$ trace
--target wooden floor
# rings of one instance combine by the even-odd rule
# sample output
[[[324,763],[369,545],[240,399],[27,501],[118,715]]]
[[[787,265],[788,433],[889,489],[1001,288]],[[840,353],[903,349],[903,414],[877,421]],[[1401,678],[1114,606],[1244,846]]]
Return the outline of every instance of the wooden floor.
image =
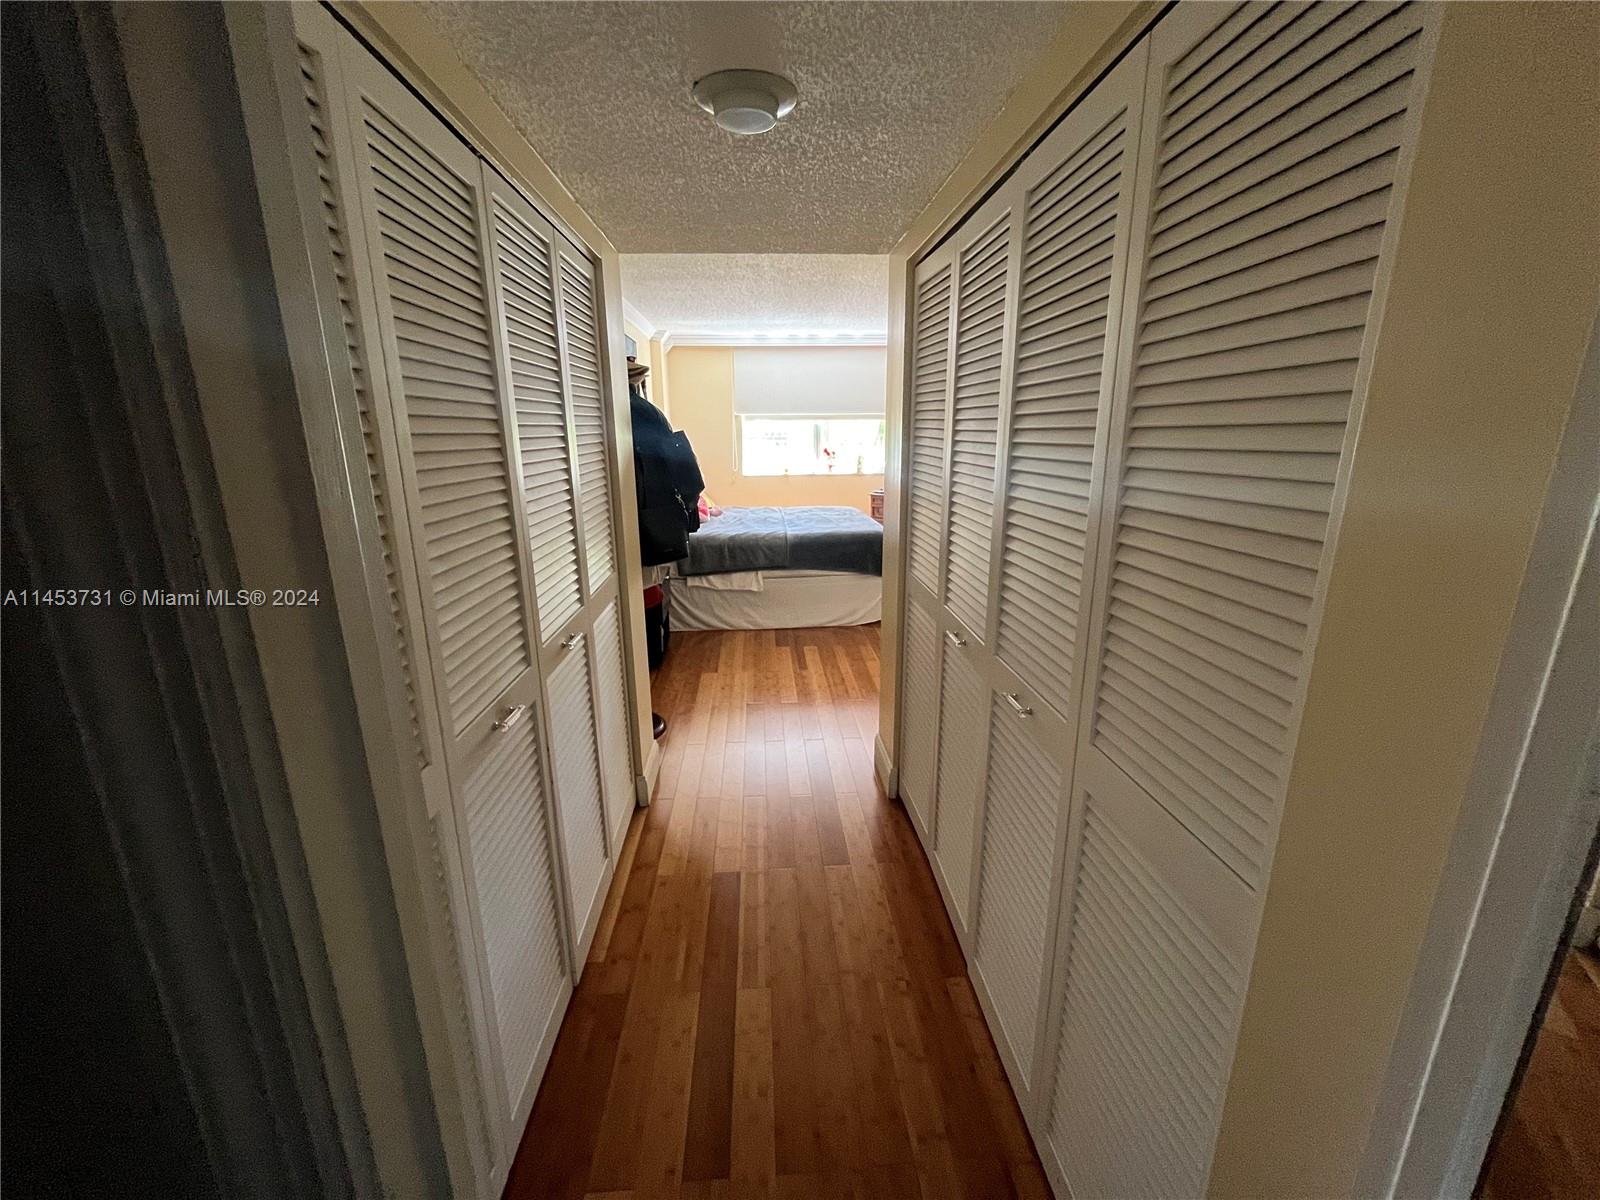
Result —
[[[654,705],[670,722],[656,802],[635,819],[592,952],[565,1020],[505,1193],[510,1198],[792,1197],[797,1198],[1048,1197],[1043,1174],[982,1018],[924,856],[902,808],[876,788],[872,766],[878,688],[877,626],[856,629],[677,634],[654,688]]]
[[[1527,1198],[1590,1200],[1600,1195],[1600,960],[1590,951],[1569,951],[1510,1114],[1490,1152],[1483,1176],[1482,1200],[1523,1200]]]

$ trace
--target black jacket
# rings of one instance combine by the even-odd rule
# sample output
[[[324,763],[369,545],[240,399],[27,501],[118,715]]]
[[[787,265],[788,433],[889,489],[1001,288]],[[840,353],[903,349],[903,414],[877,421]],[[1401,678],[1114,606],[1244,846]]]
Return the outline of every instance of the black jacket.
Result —
[[[642,564],[648,566],[677,561],[687,555],[688,534],[699,527],[698,501],[705,484],[690,444],[685,434],[673,431],[665,416],[637,392],[632,392],[630,407],[633,436]]]

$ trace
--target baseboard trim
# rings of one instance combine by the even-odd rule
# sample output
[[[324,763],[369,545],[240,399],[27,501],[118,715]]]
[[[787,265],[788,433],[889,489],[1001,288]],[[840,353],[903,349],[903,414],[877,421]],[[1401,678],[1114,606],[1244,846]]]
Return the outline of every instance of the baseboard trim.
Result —
[[[659,779],[663,758],[659,742],[652,740],[647,755],[643,773],[635,777],[636,800],[638,807],[647,807],[651,801],[654,789]]]
[[[874,766],[877,777],[887,796],[894,799],[898,794],[898,772],[880,736],[874,736]]]

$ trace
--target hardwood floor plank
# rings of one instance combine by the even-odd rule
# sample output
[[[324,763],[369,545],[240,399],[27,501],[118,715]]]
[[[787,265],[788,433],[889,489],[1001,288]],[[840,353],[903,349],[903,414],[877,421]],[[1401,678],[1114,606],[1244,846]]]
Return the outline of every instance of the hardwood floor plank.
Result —
[[[505,1200],[572,1200],[585,1194],[607,1089],[624,1025],[625,996],[588,994],[580,989],[569,1005],[518,1153],[514,1159],[504,1194]]]
[[[846,1023],[839,965],[834,945],[827,884],[822,865],[807,865],[796,868],[802,958],[815,1048],[813,1075],[816,1086],[819,1148],[825,1170],[839,1170],[866,1162],[861,1116],[857,1105],[861,1084],[857,1074],[850,1029]]]
[[[592,963],[602,962],[606,959],[626,895],[626,888],[613,887],[608,892],[591,946],[588,961]],[[645,822],[642,818],[645,810],[635,810],[627,829],[617,862],[617,877],[625,879],[629,877]]]
[[[862,1127],[863,1166],[913,1162],[889,1035],[860,914],[853,874],[847,866],[825,868],[829,915],[838,962],[845,1026],[849,1033],[858,1115]]]
[[[948,1154],[942,1102],[925,1052],[920,1023],[915,1010],[912,984],[903,978],[878,979],[880,1004],[885,1016],[894,1068],[913,1154],[919,1164],[931,1158],[942,1158]]]
[[[826,748],[821,740],[806,742],[807,765],[821,860],[824,865],[844,865],[851,861],[833,782],[833,775]]]
[[[1600,1195],[1600,1136],[1596,1132],[1595,1112],[1600,1111],[1600,960],[1589,949],[1568,950],[1507,1119],[1490,1146],[1482,1174],[1484,1200],[1515,1200],[1536,1196],[1553,1200],[1576,1200]]]
[[[956,1014],[966,1031],[976,1070],[978,1084],[996,1121],[999,1136],[996,1151],[1007,1163],[1027,1165],[1035,1161],[1034,1149],[1021,1111],[1005,1077],[1003,1067],[970,982],[964,977],[947,980],[947,991]]]
[[[739,871],[743,861],[744,833],[744,788],[743,781],[745,756],[743,744],[728,745],[724,750],[718,822],[716,837],[714,872]]]
[[[772,868],[792,867],[795,863],[794,823],[787,777],[787,764],[782,741],[770,741],[765,742],[765,774],[767,865]]]
[[[700,997],[692,992],[673,997],[666,1005],[641,1136],[634,1192],[635,1200],[665,1200],[678,1197],[685,1149],[684,1134],[689,1109]]]
[[[740,897],[739,987],[746,989],[767,989],[770,980],[768,938],[767,886],[769,876],[765,870],[753,870],[742,873]]]
[[[830,1052],[815,1038],[808,982],[805,978],[796,867],[768,870],[768,958],[772,1004],[775,1147],[777,1167],[779,1174],[814,1174],[821,1164],[819,1118],[814,1070],[818,1054]]]
[[[730,1178],[735,1195],[741,1198],[770,1196],[776,1176],[772,1049],[772,1005],[770,993],[764,988],[741,989],[737,995],[733,1089],[735,1110],[739,1115],[730,1135]]]
[[[713,875],[699,999],[698,1034],[694,1050],[693,1076],[682,1176],[687,1180],[725,1180],[729,1175],[729,1135],[733,1119],[732,1102],[736,992],[738,988],[740,904],[740,876],[735,871]]]
[[[675,875],[683,870],[697,807],[699,803],[698,784],[704,757],[704,745],[691,743],[686,750],[682,763],[671,818],[657,869],[660,875]]]
[[[674,799],[660,799],[635,816],[633,824],[641,828],[631,866],[621,885],[622,899],[603,962],[589,967],[584,978],[585,985],[607,993],[626,993],[631,984],[657,878],[657,868]],[[620,885],[614,880],[612,887],[614,894]]]
[[[588,1184],[591,1190],[618,1190],[634,1185],[640,1131],[644,1120],[643,1106],[654,1067],[661,1018],[675,964],[676,939],[671,924],[677,910],[668,899],[687,885],[679,876],[658,877],[630,986],[621,1035],[604,1101]]]

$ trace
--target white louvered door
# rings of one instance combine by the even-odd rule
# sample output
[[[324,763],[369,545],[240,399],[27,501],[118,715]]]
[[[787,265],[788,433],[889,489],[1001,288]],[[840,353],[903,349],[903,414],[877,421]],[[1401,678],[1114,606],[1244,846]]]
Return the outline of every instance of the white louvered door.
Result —
[[[1010,382],[1018,267],[1012,188],[1006,188],[986,203],[952,239],[950,394],[945,475],[947,483],[940,621],[940,665],[932,856],[961,941],[970,950],[988,735],[988,698],[992,656],[991,557],[1002,401]]]
[[[355,169],[358,153],[347,117],[346,40],[331,18],[320,9],[296,8],[294,19],[308,150],[315,164],[318,206],[307,227],[311,255],[327,254],[344,354],[330,346],[330,366],[337,390],[347,386],[356,411],[372,517],[360,519],[376,553],[368,553],[367,574],[380,577],[385,620],[376,622],[393,658],[389,677],[398,680],[404,713],[391,723],[400,732],[401,758],[414,767],[426,811],[433,867],[426,892],[438,902],[444,942],[435,955],[456,1029],[463,1030],[471,1050],[467,1062],[456,1065],[470,1132],[487,1131],[476,1168],[499,1180],[509,1165],[503,1088],[499,1081],[498,1036],[464,869],[456,802],[452,799],[421,580],[411,547],[413,517],[407,502],[397,413],[393,405],[379,322],[376,285],[366,259],[366,240]]]
[[[410,520],[411,545],[449,776],[459,864],[464,880],[464,970],[475,975],[485,1012],[482,1063],[488,1077],[498,1179],[508,1165],[571,988],[571,970],[562,933],[544,741],[526,514],[520,493],[513,396],[501,383],[485,204],[478,161],[428,110],[359,46],[342,40],[350,178],[365,244],[359,259],[370,279],[399,470]]]
[[[1330,536],[1370,339],[1368,322],[1422,50],[1422,6],[1181,5],[1151,34],[1128,306],[1120,334],[1104,511],[1090,607],[1092,627],[1074,776],[1068,876],[1052,1029],[1052,1094],[1039,1119],[1051,1168],[1077,1195],[1192,1196],[1204,1194],[1310,658]]]
[[[912,335],[911,403],[906,440],[909,451],[907,494],[904,650],[903,737],[899,788],[925,842],[932,848],[936,811],[935,788],[942,635],[940,614],[944,572],[944,542],[947,502],[944,484],[948,442],[952,338],[953,255],[948,248],[922,261],[915,275]]]
[[[597,724],[603,747],[601,773],[608,851],[614,859],[636,806],[635,769],[630,757],[627,727],[630,719],[626,689],[613,517],[615,499],[609,465],[609,424],[603,392],[603,342],[594,262],[565,236],[559,240],[559,291],[568,389],[569,423],[573,431],[583,564],[583,627],[587,645]]]
[[[293,5],[291,21],[298,41],[294,92],[282,98],[287,130],[304,166],[295,172],[346,466],[356,496],[337,498],[324,519],[362,561],[365,595],[337,597],[353,660],[383,682],[384,705],[361,712],[369,752],[400,756],[404,829],[421,881],[396,877],[397,889],[424,887],[426,946],[407,946],[430,956],[439,978],[454,1078],[434,1080],[460,1096],[472,1173],[487,1196],[502,1189],[611,878],[614,856],[636,804],[627,674],[615,543],[606,352],[598,275],[588,254],[477,154],[320,5]],[[364,633],[370,625],[380,645],[375,664]],[[411,805],[426,807],[427,836]]]
[[[1036,148],[1007,187],[1016,216],[1020,262],[1016,321],[1007,341],[1013,364],[1000,412],[1001,441],[992,554],[992,651],[982,718],[990,730],[979,844],[972,972],[1018,1097],[1029,1108],[1040,1077],[1053,1078],[1040,1064],[1066,837],[1068,796],[1088,621],[1080,621],[1104,467],[1116,340],[1126,276],[1133,204],[1133,182],[1146,56],[1140,45]]]
[[[559,705],[558,684],[576,705],[587,695],[585,715],[570,718],[567,739],[557,747],[557,770],[582,783],[582,800],[573,800],[575,816],[570,841],[570,854],[586,873],[574,882],[574,923],[580,948],[585,952],[592,939],[607,882],[634,806],[633,771],[626,738],[618,739],[627,721],[625,692],[617,687],[622,670],[620,617],[613,522],[614,500],[608,453],[609,431],[603,392],[602,341],[595,267],[587,255],[565,236],[558,236],[556,250],[558,307],[574,465],[581,553],[582,606],[559,643],[570,648],[569,657],[549,672],[552,703]]]
[[[585,415],[601,416],[592,287],[577,297],[568,294],[574,248],[496,170],[482,166],[498,304],[498,337],[516,423],[517,463],[536,601],[537,655],[546,709],[572,942],[582,957],[608,876],[616,824],[607,829],[607,794],[625,818],[632,807],[632,769],[625,749],[626,732],[615,719],[606,727],[601,704],[613,705],[622,669],[614,580],[595,586],[584,531],[590,518],[601,522],[600,545],[610,547],[609,489],[599,489],[600,513],[587,512],[579,499],[587,494],[581,468]],[[596,647],[596,617],[610,612],[606,641]],[[622,768],[602,779],[600,745],[613,748],[604,758]],[[588,459],[604,472],[605,442]],[[576,321],[588,321],[589,332],[574,327]]]

